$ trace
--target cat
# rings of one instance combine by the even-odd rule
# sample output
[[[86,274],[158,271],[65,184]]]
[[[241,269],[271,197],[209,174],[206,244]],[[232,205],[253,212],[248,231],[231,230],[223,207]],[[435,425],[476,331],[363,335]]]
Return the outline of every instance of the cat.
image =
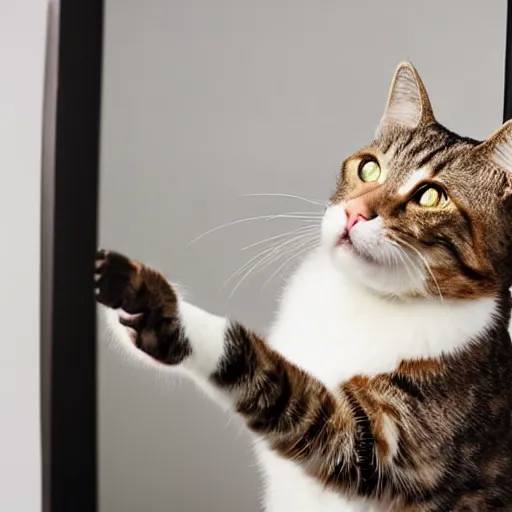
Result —
[[[385,109],[372,142],[345,160],[321,223],[321,243],[305,257],[287,283],[270,336],[265,339],[239,323],[211,314],[185,301],[161,273],[114,251],[97,252],[94,280],[97,300],[103,307],[125,311],[119,320],[141,358],[181,371],[193,378],[211,397],[240,416],[255,437],[255,449],[266,479],[265,510],[269,512],[408,511],[512,511],[512,346],[508,331],[511,305],[512,263],[512,123],[506,123],[483,143],[457,135],[436,122],[425,87],[413,65],[402,62],[395,71]]]

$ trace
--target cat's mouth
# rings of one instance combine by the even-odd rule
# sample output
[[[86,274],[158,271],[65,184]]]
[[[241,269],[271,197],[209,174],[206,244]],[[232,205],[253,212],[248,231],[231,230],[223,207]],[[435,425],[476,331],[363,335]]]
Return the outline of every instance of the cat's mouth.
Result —
[[[342,247],[343,246],[353,246],[352,241],[348,232],[344,231],[338,238],[336,244],[336,246]]]
[[[347,251],[368,263],[376,265],[382,264],[376,259],[371,254],[364,250],[362,250],[355,245],[351,237],[349,232],[346,231],[340,235],[336,243],[336,247],[339,247]]]

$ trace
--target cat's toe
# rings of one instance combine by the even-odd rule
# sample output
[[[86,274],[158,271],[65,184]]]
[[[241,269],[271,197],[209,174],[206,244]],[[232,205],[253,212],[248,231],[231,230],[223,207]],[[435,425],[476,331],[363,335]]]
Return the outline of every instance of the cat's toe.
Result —
[[[119,312],[119,322],[124,326],[136,330],[140,330],[144,322],[144,314],[142,313],[135,314],[131,314],[124,312]]]
[[[94,282],[97,283],[100,279],[102,274],[103,268],[106,262],[108,254],[108,251],[102,250],[98,250],[96,253],[95,259],[94,278]],[[99,288],[96,286],[95,290],[99,293]]]
[[[133,291],[131,284],[137,272],[137,265],[128,258],[120,254],[111,251],[99,250],[96,254],[95,262],[94,279],[95,292],[96,300],[108,307],[116,309],[121,307],[132,299]]]

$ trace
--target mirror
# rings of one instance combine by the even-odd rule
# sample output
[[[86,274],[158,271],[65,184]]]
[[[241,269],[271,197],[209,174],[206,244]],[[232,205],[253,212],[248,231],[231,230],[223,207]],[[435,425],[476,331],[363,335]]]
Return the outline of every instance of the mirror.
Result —
[[[425,81],[439,121],[457,132],[483,140],[499,125],[502,115],[506,3],[474,1],[414,3],[396,0],[384,2],[270,2],[186,0],[105,0],[99,213],[99,245],[129,255],[164,272],[171,281],[182,283],[194,303],[216,314],[227,314],[265,335],[269,330],[282,286],[318,233],[324,203],[333,192],[340,162],[371,139],[385,103],[390,78],[399,61],[411,60]],[[139,362],[117,346],[102,312],[98,318],[99,510],[103,512],[150,512],[261,511],[262,481],[251,447],[252,440],[241,421],[226,414],[186,379]],[[278,252],[262,252],[285,241]]]

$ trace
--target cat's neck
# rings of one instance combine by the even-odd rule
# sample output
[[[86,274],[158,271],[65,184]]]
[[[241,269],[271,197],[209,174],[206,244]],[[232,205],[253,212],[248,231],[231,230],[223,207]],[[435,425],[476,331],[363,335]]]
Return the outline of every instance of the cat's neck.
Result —
[[[343,370],[345,378],[356,372],[371,373],[391,370],[400,360],[410,358],[435,357],[455,351],[475,339],[494,325],[499,308],[499,300],[492,298],[465,300],[445,300],[409,299],[405,300],[380,296],[344,276],[334,267],[326,254],[319,250],[306,258],[290,280],[285,290],[276,322],[272,331],[271,339],[276,348],[286,352],[302,366],[307,366],[308,362],[317,359],[319,369],[322,364],[333,364],[333,371]]]
[[[290,280],[286,295],[293,293],[300,288],[310,289],[312,294],[316,292],[315,300],[325,307],[330,300],[340,315],[350,318],[364,316],[370,321],[389,316],[404,319],[403,328],[407,328],[407,319],[412,321],[419,315],[424,319],[440,320],[447,315],[455,318],[468,315],[481,317],[483,322],[488,325],[501,314],[503,298],[498,296],[466,299],[448,299],[441,297],[426,298],[422,297],[401,297],[380,294],[337,269],[324,249],[318,248],[306,257]]]

